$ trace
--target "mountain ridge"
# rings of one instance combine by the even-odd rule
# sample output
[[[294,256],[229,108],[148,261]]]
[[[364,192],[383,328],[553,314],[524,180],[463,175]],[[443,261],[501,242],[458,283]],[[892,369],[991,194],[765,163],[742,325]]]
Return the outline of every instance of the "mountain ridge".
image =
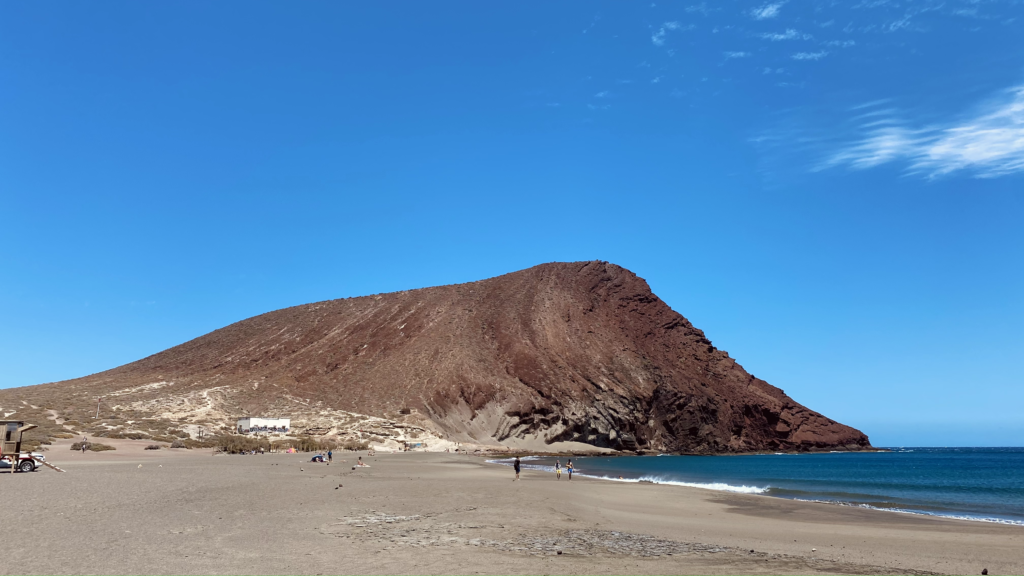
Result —
[[[733,453],[770,450],[870,450],[866,435],[802,406],[779,389],[751,375],[681,315],[655,296],[645,281],[624,268],[602,261],[545,264],[479,281],[305,304],[268,312],[237,322],[138,361],[82,378],[20,389],[54,388],[51,395],[102,396],[137,415],[193,421],[212,416],[298,412],[333,423],[342,413],[386,417],[414,410],[430,433],[454,441],[501,445],[531,439],[542,443],[577,442],[605,448],[697,453]]]

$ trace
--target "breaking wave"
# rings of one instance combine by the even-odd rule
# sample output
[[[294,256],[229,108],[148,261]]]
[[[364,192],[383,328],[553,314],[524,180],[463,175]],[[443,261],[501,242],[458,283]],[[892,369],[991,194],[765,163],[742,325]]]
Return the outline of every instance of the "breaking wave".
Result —
[[[999,518],[947,513],[930,512],[891,507],[876,506],[868,504],[830,500],[793,498],[793,500],[806,502],[821,503],[841,506],[907,514],[960,520],[995,523],[999,524],[1019,526],[1024,526],[1024,521]]]
[[[740,485],[740,486],[717,482],[704,483],[670,480],[657,477],[646,476],[638,478],[618,478],[607,476],[598,476],[583,474],[579,475],[597,479],[619,482],[638,483],[648,483],[666,485],[687,487],[729,492],[749,494],[765,494],[771,487],[761,487]]]

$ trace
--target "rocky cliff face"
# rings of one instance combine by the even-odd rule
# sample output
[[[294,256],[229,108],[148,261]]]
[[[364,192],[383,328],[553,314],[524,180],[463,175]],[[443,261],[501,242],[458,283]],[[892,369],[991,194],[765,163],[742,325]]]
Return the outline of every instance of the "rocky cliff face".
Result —
[[[773,386],[749,374],[725,352],[715,348],[703,333],[654,295],[645,281],[626,269],[604,262],[551,263],[479,282],[315,303],[276,311],[245,320],[134,363],[82,379],[47,385],[89,396],[116,390],[137,408],[162,398],[216,398],[222,412],[287,414],[291,406],[383,416],[410,407],[427,416],[437,430],[455,440],[500,443],[515,438],[533,438],[551,442],[571,440],[605,447],[703,453],[779,450],[855,449],[870,448],[867,436],[804,407]]]

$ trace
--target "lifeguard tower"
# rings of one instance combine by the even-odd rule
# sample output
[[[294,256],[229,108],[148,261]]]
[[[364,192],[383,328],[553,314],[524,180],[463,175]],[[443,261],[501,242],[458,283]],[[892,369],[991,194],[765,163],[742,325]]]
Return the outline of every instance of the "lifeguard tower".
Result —
[[[24,432],[37,428],[35,424],[26,424],[22,421],[10,421],[0,420],[0,433],[2,437],[0,441],[0,460],[8,461],[11,465],[10,469],[12,474],[16,471],[29,472],[35,470],[37,464],[41,464],[58,471],[63,472],[65,471],[42,460],[38,460],[30,453],[22,453],[22,436]]]

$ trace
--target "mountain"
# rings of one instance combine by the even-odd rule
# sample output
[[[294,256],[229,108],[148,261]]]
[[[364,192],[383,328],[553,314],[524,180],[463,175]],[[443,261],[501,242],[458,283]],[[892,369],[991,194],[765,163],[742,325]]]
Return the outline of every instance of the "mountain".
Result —
[[[595,261],[547,264],[477,282],[320,302],[279,310],[246,319],[144,359],[99,374],[58,383],[0,391],[0,405],[49,403],[64,419],[80,421],[103,395],[102,405],[123,422],[159,418],[170,426],[199,423],[230,425],[236,415],[299,416],[306,424],[336,431],[359,415],[397,421],[401,414],[418,415],[419,429],[427,435],[480,444],[579,442],[602,447],[696,453],[721,453],[772,450],[857,450],[871,447],[866,435],[800,405],[781,390],[749,374],[724,351],[716,349],[704,333],[654,295],[645,280],[614,264]]]

